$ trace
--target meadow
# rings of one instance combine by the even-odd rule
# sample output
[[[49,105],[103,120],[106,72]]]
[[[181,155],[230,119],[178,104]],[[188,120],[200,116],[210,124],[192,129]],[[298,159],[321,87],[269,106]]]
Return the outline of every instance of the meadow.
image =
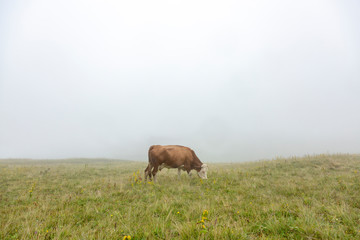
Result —
[[[208,180],[201,180],[194,173],[191,179],[183,172],[180,181],[177,177],[177,170],[163,170],[159,173],[157,183],[143,181],[143,172],[147,164],[143,162],[137,162],[95,159],[45,160],[0,160],[0,239],[201,239],[360,239],[360,155],[337,154],[308,156],[298,158],[278,159],[248,163],[209,164]]]

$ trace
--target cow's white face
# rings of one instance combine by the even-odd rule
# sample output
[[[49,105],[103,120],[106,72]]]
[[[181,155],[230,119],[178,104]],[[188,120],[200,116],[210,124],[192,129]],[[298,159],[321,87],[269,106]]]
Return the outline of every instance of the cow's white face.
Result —
[[[208,167],[206,164],[204,164],[201,166],[201,170],[198,172],[198,176],[203,179],[207,179],[207,175]]]

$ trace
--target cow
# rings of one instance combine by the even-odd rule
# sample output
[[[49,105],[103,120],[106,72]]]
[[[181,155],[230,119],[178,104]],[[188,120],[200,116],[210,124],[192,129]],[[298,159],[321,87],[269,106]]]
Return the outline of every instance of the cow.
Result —
[[[207,179],[207,173],[208,169],[207,165],[202,163],[196,155],[194,151],[188,147],[177,145],[168,145],[164,146],[160,145],[154,145],[149,148],[148,154],[149,162],[147,167],[145,170],[145,179],[154,177],[154,182],[156,182],[156,173],[164,168],[178,168],[178,176],[180,179],[181,170],[186,171],[190,177],[191,175],[190,170],[196,170],[199,177],[203,179]]]

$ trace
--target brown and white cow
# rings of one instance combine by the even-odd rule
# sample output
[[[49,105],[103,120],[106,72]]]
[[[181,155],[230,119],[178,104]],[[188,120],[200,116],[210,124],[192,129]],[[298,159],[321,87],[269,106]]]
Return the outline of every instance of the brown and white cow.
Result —
[[[148,154],[149,162],[147,167],[145,170],[145,179],[154,177],[154,181],[156,181],[156,175],[159,169],[160,171],[164,168],[178,168],[178,175],[180,178],[181,170],[187,171],[190,177],[191,175],[190,170],[196,170],[199,177],[203,179],[207,179],[207,173],[208,169],[207,165],[202,163],[196,155],[194,151],[187,147],[176,145],[168,145],[164,146],[158,145],[154,145],[149,148]]]

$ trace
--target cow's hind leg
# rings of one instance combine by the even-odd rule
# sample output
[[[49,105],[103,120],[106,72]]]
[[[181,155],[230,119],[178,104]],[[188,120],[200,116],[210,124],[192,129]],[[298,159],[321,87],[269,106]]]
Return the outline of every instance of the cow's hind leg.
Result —
[[[147,179],[147,173],[149,166],[150,165],[148,165],[145,170],[144,173],[144,178],[146,182]]]
[[[152,171],[152,175],[154,179],[154,182],[156,182],[156,175],[158,171],[158,167],[160,167],[156,164],[153,169]]]
[[[150,163],[149,163],[146,169],[145,170],[145,181],[147,181],[148,176],[149,178],[150,182],[152,178],[151,174],[151,171],[152,167]]]

